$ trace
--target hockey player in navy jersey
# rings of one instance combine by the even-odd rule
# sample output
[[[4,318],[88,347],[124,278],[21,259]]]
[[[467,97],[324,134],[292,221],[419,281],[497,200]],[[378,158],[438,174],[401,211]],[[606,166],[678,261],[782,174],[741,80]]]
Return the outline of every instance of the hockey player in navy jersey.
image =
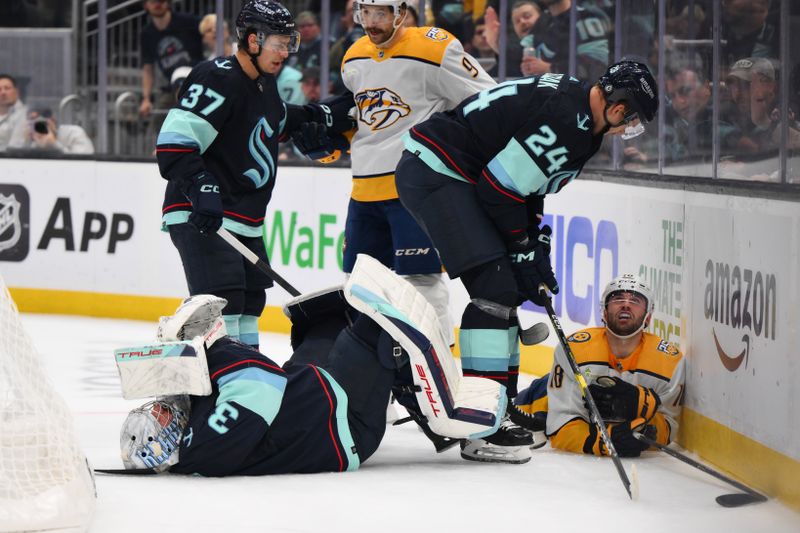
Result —
[[[163,207],[162,223],[180,254],[190,294],[211,293],[226,299],[228,303],[223,314],[230,335],[254,346],[258,343],[257,320],[265,305],[265,289],[272,286],[272,281],[214,234],[223,225],[264,261],[269,262],[261,239],[261,228],[276,179],[279,140],[294,134],[318,135],[319,139],[304,139],[306,148],[313,151],[316,143],[326,143],[325,130],[307,127],[318,122],[333,124],[324,107],[318,105],[286,106],[280,98],[275,77],[289,53],[297,52],[299,37],[292,15],[279,3],[268,0],[248,0],[235,20],[239,47],[235,55],[204,62],[194,67],[179,91],[177,104],[168,114],[158,136],[156,152],[161,175],[168,180]]]
[[[452,111],[434,114],[430,119],[411,128],[405,137],[405,150],[395,173],[400,200],[430,236],[451,279],[460,277],[472,300],[463,313],[459,337],[464,375],[490,377],[505,384],[510,398],[516,395],[519,360],[518,327],[515,308],[527,299],[541,305],[539,286],[543,282],[553,292],[559,291],[549,258],[551,229],[546,226],[539,228],[544,195],[555,193],[579,174],[583,166],[600,148],[604,135],[622,135],[623,140],[644,132],[644,124],[653,120],[658,107],[657,83],[646,66],[629,60],[611,65],[597,83],[590,84],[563,74],[548,74],[509,81],[468,98]],[[461,453],[465,458],[517,462],[520,454],[528,454],[512,425],[487,438],[467,442]]]
[[[158,345],[149,345],[146,354],[169,354],[141,357],[142,349],[132,352],[140,355],[125,363],[127,369],[142,369],[137,378],[119,369],[124,392],[128,386],[159,384],[134,398],[191,391],[192,395],[162,397],[130,412],[123,425],[120,440],[125,469],[145,469],[212,476],[318,472],[354,470],[376,451],[386,428],[386,404],[392,387],[402,387],[417,397],[420,418],[426,412],[437,434],[458,438],[495,431],[507,406],[504,388],[491,380],[461,377],[433,308],[415,288],[372,259],[363,255],[346,286],[297,297],[283,308],[292,321],[291,342],[295,353],[283,366],[227,335],[220,312],[226,301],[212,295],[196,295],[184,301],[173,316],[161,318],[158,329]],[[199,354],[208,367],[196,371]]]

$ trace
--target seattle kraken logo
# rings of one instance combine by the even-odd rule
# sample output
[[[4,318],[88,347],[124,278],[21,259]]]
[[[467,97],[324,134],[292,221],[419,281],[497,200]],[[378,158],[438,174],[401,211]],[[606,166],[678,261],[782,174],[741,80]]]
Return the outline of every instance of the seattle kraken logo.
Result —
[[[270,153],[265,141],[273,136],[274,132],[266,120],[263,116],[256,125],[250,134],[248,146],[251,155],[261,170],[252,168],[244,172],[244,175],[251,179],[257,188],[264,186],[275,173],[275,163]]]
[[[355,101],[359,115],[359,120],[370,126],[373,131],[381,130],[392,125],[402,118],[408,115],[411,111],[410,106],[403,101],[401,97],[392,91],[386,88],[370,89],[359,93],[355,95]]]

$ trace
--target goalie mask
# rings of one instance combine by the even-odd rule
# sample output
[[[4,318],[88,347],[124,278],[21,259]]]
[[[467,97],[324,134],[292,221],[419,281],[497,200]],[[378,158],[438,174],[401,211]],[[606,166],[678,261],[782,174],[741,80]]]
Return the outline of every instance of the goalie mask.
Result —
[[[121,457],[125,468],[129,470],[142,469],[152,469],[158,472],[162,472],[178,462],[179,451],[182,435],[188,421],[188,397],[182,396],[149,402],[129,413],[121,429],[120,437]]]
[[[647,327],[650,321],[654,307],[653,293],[649,286],[638,276],[631,274],[624,274],[614,279],[605,287],[601,299],[601,309],[605,326],[616,336],[621,339],[627,339],[633,337]],[[619,331],[608,317],[608,303],[614,299],[627,301],[636,306],[642,299],[645,311],[641,324],[632,332]]]
[[[166,342],[190,340],[198,336],[202,336],[205,343],[209,346],[220,337],[227,334],[224,321],[221,315],[222,310],[227,304],[227,300],[212,295],[205,294],[193,296],[184,300],[176,311],[174,315],[160,318],[157,333],[157,337],[160,342]]]

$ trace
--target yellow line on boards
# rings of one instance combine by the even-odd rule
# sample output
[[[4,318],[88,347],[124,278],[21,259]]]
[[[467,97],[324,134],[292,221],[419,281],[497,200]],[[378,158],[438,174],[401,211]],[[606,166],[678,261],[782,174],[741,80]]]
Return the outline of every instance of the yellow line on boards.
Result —
[[[696,453],[703,459],[750,486],[780,500],[788,506],[800,511],[800,461],[793,459],[684,406],[681,417],[681,428],[678,441],[683,447]]]

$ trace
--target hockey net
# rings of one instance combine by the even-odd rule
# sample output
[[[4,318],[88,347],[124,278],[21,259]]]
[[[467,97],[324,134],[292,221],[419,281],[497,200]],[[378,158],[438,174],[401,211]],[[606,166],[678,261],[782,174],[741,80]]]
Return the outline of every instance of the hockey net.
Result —
[[[65,402],[51,385],[31,340],[24,330],[16,307],[0,275],[0,531],[86,531],[95,508],[94,481],[86,460],[79,448],[73,425],[73,419]]]

